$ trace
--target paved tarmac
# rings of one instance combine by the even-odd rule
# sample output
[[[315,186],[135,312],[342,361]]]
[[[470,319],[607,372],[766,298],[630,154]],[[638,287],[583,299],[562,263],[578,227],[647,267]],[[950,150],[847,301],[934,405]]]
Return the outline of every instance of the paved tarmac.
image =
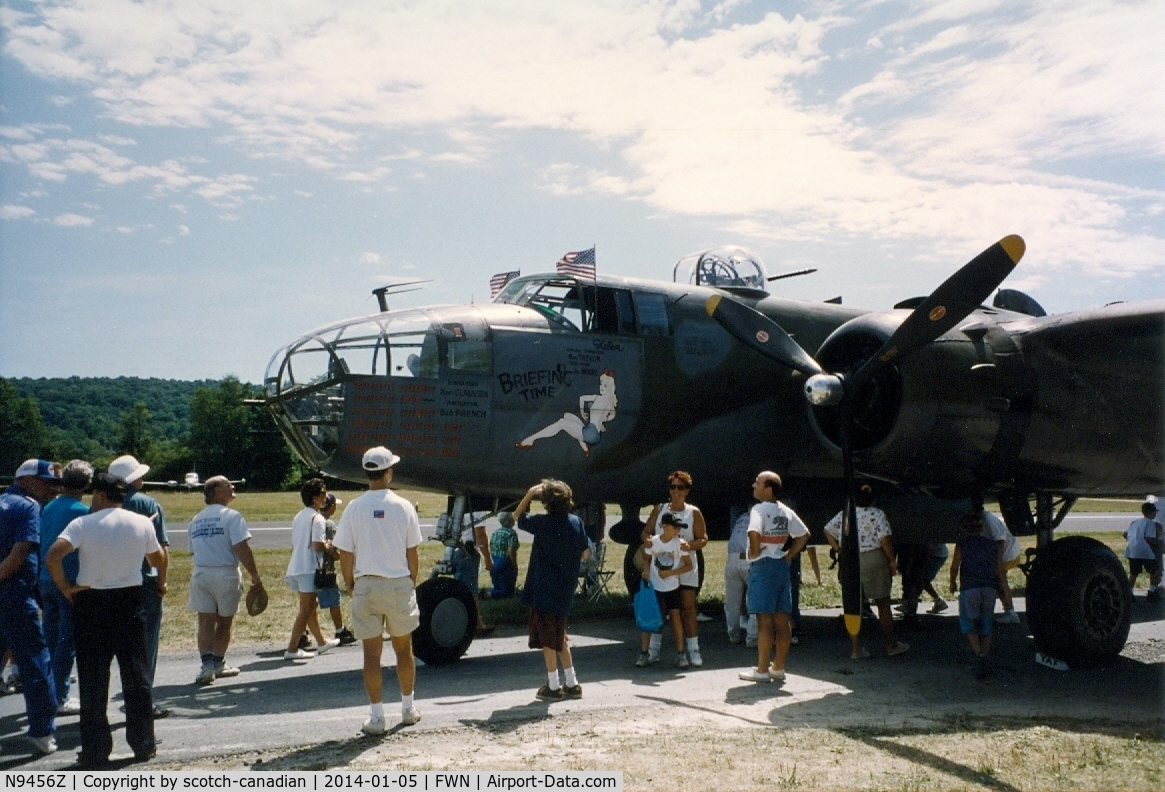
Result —
[[[423,719],[413,730],[444,730],[468,727],[494,732],[567,711],[608,711],[612,716],[653,708],[665,722],[672,707],[718,714],[758,725],[839,727],[847,725],[935,727],[952,718],[996,717],[1032,724],[1132,724],[1160,730],[1165,684],[1165,608],[1136,596],[1131,638],[1123,656],[1107,669],[1055,672],[1035,664],[1026,625],[1001,627],[997,631],[994,674],[985,682],[976,682],[968,669],[969,658],[953,608],[940,616],[924,615],[919,630],[900,634],[913,648],[900,658],[884,658],[871,638],[872,659],[851,662],[836,608],[804,612],[801,644],[791,651],[786,684],[758,685],[737,680],[737,672],[755,662],[755,651],[729,643],[719,620],[701,625],[704,667],[681,672],[665,663],[645,669],[634,668],[639,636],[632,621],[581,623],[569,630],[584,697],[578,701],[549,704],[534,700],[534,690],[546,680],[539,655],[527,649],[523,629],[502,627],[492,638],[475,641],[466,657],[452,666],[419,668],[416,691]],[[361,679],[359,646],[345,647],[304,663],[284,662],[280,645],[234,649],[228,658],[243,673],[202,688],[191,684],[198,667],[191,635],[191,651],[160,657],[155,691],[157,703],[173,709],[173,716],[156,723],[160,761],[175,762],[260,750],[287,749],[356,737],[367,710]],[[59,753],[33,760],[19,735],[26,729],[22,696],[6,696],[0,699],[0,770],[69,768],[80,743],[76,716],[58,719]],[[114,756],[128,756],[115,673],[109,714],[115,736]],[[400,715],[391,646],[385,644],[385,692],[389,719]]]
[[[1057,531],[1061,533],[1094,532],[1119,532],[1125,530],[1136,515],[1129,513],[1083,513],[1076,515],[1068,515]],[[290,549],[291,544],[290,520],[269,522],[249,522],[249,527],[253,535],[252,548]],[[188,523],[173,522],[167,526],[172,548],[184,550],[188,548]],[[421,520],[422,536],[427,540],[433,536],[436,520]],[[495,519],[486,522],[487,531],[491,533],[498,526]],[[533,537],[519,530],[519,538],[524,542],[530,541]],[[616,523],[619,518],[612,516],[607,519],[608,527]]]

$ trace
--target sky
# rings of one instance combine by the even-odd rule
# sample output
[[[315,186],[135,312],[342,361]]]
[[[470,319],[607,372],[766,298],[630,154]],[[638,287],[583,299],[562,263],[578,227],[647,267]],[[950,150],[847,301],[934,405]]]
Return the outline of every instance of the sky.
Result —
[[[773,274],[816,266],[815,274],[772,284],[774,294],[881,309],[931,290],[974,255],[1008,233],[1024,236],[1028,252],[1005,285],[1027,291],[1051,313],[1165,296],[1165,3],[1148,0],[879,0],[824,2],[652,0],[551,3],[539,0],[281,2],[222,0],[6,0],[0,12],[0,377],[145,376],[187,379],[233,375],[258,383],[274,350],[318,325],[377,310],[370,289],[401,279],[432,279],[422,290],[392,298],[391,308],[488,300],[488,278],[499,271],[548,272],[562,254],[595,246],[599,272],[671,280],[674,262],[693,251],[731,242],[755,251]]]

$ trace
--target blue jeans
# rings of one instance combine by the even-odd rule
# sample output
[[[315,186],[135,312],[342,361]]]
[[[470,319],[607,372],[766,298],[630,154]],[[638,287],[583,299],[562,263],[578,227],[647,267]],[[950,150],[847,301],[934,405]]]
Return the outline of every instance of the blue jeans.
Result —
[[[508,556],[494,556],[493,558],[493,568],[491,572],[491,578],[492,584],[491,597],[497,599],[514,597],[518,571],[517,567]]]
[[[52,581],[40,581],[41,602],[43,613],[43,626],[46,643],[52,658],[52,667],[58,704],[68,700],[71,687],[71,678],[75,656],[75,647],[73,617],[73,606]]]
[[[54,722],[58,703],[55,693],[51,657],[42,632],[38,603],[30,590],[26,592],[11,584],[0,588],[0,638],[13,653],[20,671],[30,737],[44,737],[52,734],[55,728]]]
[[[147,674],[146,679],[152,689],[156,667],[163,609],[162,597],[156,587],[156,578],[146,578],[141,588],[141,601],[140,610],[145,623]]]
[[[454,578],[468,587],[471,592],[476,596],[479,590],[479,581],[481,558],[480,553],[471,554],[459,547],[455,549],[452,560],[455,567]]]

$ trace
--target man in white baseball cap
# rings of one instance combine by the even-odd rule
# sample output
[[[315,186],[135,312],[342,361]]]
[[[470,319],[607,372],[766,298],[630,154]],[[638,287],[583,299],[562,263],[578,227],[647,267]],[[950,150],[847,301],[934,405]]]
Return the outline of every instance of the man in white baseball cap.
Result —
[[[421,541],[418,517],[413,505],[389,489],[394,466],[401,460],[384,446],[370,448],[364,455],[362,465],[369,478],[370,490],[349,503],[342,516],[333,543],[340,555],[341,572],[346,585],[352,593],[351,618],[353,634],[363,643],[364,663],[363,678],[370,705],[370,715],[361,728],[364,733],[377,736],[387,733],[382,700],[381,658],[383,646],[383,631],[387,628],[397,660],[397,674],[402,698],[402,725],[415,724],[421,717],[413,702],[415,674],[411,635],[419,624],[419,610],[415,594],[419,565],[417,546]]]
[[[108,469],[110,475],[128,484],[129,493],[122,504],[122,508],[150,518],[154,525],[156,537],[164,556],[168,559],[168,537],[163,509],[155,499],[141,492],[146,474],[151,468],[128,453],[113,460]],[[163,608],[163,597],[166,593],[166,585],[159,580],[158,571],[144,560],[142,569],[143,583],[141,605],[146,624],[148,679],[152,688],[156,667]],[[154,719],[164,718],[170,714],[169,710],[154,704]]]

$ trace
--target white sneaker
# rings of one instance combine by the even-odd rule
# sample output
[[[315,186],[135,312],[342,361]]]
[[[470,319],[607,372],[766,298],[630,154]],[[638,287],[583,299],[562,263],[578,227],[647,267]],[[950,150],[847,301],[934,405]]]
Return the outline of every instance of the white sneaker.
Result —
[[[216,678],[222,678],[238,676],[240,673],[240,669],[224,664],[220,665],[216,665],[214,670]]]
[[[387,726],[385,718],[374,718],[370,717],[362,724],[361,731],[365,734],[375,736],[382,736],[387,733]]]
[[[340,645],[340,639],[334,638],[329,640],[328,640],[318,646],[316,650],[317,654],[321,655]]]
[[[702,657],[698,648],[693,650],[689,650],[688,656],[691,666],[698,667],[703,665]]]
[[[1020,620],[1017,614],[1014,610],[1008,610],[1001,614],[995,617],[995,623],[1000,624],[1020,624]]]
[[[647,659],[647,665],[651,665],[660,662],[660,656],[659,652],[653,652],[649,651]]]
[[[770,667],[769,674],[771,680],[776,681],[783,681],[786,677],[786,673],[784,669],[775,669]]]
[[[687,652],[678,652],[675,663],[676,667],[680,669],[685,669],[689,667],[690,663]]]
[[[772,678],[768,672],[757,671],[754,667],[746,671],[742,671],[738,673],[738,677],[742,680],[747,681],[768,683],[772,681]]]
[[[402,710],[402,725],[413,725],[420,721],[422,716],[419,710],[415,706]]]
[[[78,699],[74,698],[68,698],[59,705],[57,713],[58,716],[76,715],[80,713],[80,703]]]
[[[307,652],[301,649],[297,649],[295,652],[285,651],[283,656],[285,660],[289,661],[298,660],[305,660],[314,659],[316,655],[311,652]]]
[[[206,685],[212,683],[216,676],[214,665],[204,665],[201,668],[195,679],[195,685]]]
[[[46,755],[51,754],[57,751],[58,747],[53,735],[48,735],[41,737],[36,737],[26,736],[26,740],[42,755]]]

